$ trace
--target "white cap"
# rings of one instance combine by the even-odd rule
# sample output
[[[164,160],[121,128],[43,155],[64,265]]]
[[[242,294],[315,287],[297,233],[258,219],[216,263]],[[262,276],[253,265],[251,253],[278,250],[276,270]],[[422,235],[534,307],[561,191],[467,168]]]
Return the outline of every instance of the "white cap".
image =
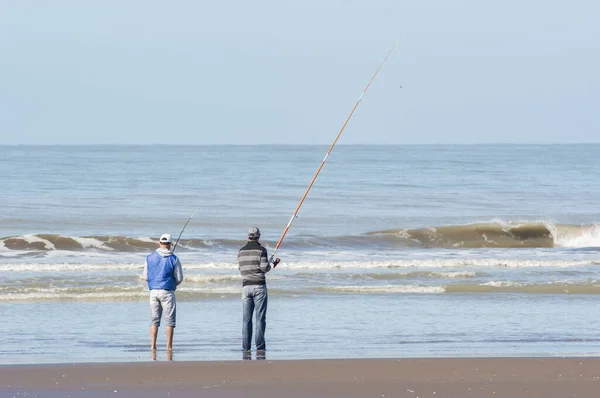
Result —
[[[160,236],[159,242],[163,244],[172,243],[172,239],[170,234],[164,234]]]

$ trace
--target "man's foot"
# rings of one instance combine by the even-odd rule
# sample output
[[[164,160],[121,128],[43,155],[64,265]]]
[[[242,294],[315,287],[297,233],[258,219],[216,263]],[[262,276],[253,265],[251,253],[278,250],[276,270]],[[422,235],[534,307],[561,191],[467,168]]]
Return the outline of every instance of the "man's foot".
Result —
[[[249,350],[242,350],[242,359],[247,360],[251,359],[251,351]]]
[[[156,351],[157,349],[157,347],[155,346],[151,346],[151,351]]]
[[[167,351],[172,351],[172,347],[168,346],[166,348]]]

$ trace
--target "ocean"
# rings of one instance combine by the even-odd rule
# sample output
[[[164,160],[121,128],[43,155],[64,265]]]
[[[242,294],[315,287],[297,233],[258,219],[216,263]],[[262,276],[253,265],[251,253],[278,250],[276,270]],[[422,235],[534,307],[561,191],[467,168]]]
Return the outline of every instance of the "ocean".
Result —
[[[600,356],[600,144],[522,145],[336,146],[277,252],[282,264],[268,274],[269,300],[266,359],[511,356]],[[0,146],[0,336],[0,364],[173,360],[241,360],[241,281],[236,262],[237,250],[244,244],[248,227],[258,226],[270,255],[328,148],[324,146],[269,145],[257,146],[146,146]],[[154,357],[149,348],[148,290],[141,276],[145,256],[153,250],[161,233],[177,235],[194,212],[176,250],[182,262],[185,280],[177,290],[178,318],[172,357],[164,351],[164,327],[159,332],[159,350]]]

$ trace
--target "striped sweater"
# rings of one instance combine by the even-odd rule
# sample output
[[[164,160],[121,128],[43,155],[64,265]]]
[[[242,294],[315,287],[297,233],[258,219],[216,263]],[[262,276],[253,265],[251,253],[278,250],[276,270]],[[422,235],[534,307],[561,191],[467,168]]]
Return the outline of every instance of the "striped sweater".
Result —
[[[239,268],[242,278],[243,286],[254,285],[265,285],[266,283],[265,274],[271,270],[271,266],[268,262],[267,251],[258,241],[250,240],[246,245],[239,250],[237,257]]]

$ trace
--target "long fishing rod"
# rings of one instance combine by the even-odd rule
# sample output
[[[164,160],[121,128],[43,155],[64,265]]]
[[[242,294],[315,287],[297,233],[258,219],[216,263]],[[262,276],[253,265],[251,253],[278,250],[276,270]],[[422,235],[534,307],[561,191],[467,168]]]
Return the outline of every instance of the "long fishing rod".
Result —
[[[173,253],[175,250],[182,235],[185,229],[194,216],[199,210],[198,208],[189,218],[183,227],[175,243],[171,252]]]
[[[398,39],[389,51],[376,70],[353,107],[338,133],[308,186],[297,207],[292,215],[279,240],[269,260],[275,268],[279,262],[279,259],[274,261],[275,255],[295,218],[297,218],[297,214],[306,198],[329,156],[345,128],[371,84],[384,64],[395,49],[400,39]]]

